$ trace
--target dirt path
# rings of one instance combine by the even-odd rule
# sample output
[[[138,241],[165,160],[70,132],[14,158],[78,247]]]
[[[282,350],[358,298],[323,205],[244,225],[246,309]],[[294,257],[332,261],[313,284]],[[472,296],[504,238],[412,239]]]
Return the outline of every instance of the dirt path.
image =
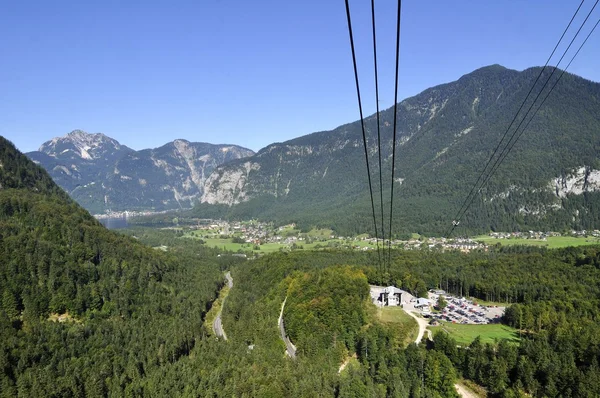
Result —
[[[415,338],[415,343],[418,344],[421,342],[424,336],[427,331],[426,329],[428,325],[428,323],[426,319],[417,316],[417,315],[410,311],[405,311],[418,322],[419,330],[416,340]]]
[[[463,385],[459,383],[455,383],[455,388],[459,395],[464,398],[481,398]]]
[[[428,338],[432,338],[431,337],[428,330],[427,331],[428,321],[423,318],[416,315],[414,307],[412,303],[404,303],[403,309],[408,315],[412,317],[418,322],[419,331],[414,343],[418,344],[421,342],[426,332],[428,334]]]
[[[222,325],[222,321],[221,316],[225,301],[226,298],[224,298],[222,304],[221,302],[221,307],[213,323],[213,331],[217,337],[222,337],[224,340],[228,340],[226,334]],[[231,289],[233,286],[233,280],[231,276],[230,272],[227,272],[225,276],[227,280],[228,287]]]
[[[344,361],[340,366],[338,370],[338,374],[342,372],[349,364],[352,359],[357,359],[357,356],[355,352],[352,356],[347,357]]]
[[[281,337],[284,342],[286,346],[286,354],[294,360],[296,356],[296,348],[291,342],[287,336],[285,332],[284,324],[283,319],[283,312],[287,298],[287,296],[282,304],[280,315],[278,321],[278,326],[280,331]]]

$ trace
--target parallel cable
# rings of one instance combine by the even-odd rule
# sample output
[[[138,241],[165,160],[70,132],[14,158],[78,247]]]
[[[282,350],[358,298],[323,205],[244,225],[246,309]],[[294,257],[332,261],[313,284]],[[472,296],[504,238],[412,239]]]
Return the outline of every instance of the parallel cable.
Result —
[[[351,47],[355,79],[361,123],[363,141],[365,156],[371,202],[372,208],[372,212],[377,248],[379,263],[381,268],[381,253],[379,245],[378,231],[376,217],[372,186],[370,169],[365,128],[363,114],[361,97],[359,83],[357,67],[354,44],[349,4],[349,0],[345,0],[348,28]]]
[[[375,84],[376,108],[377,133],[378,147],[379,177],[380,197],[381,219],[381,233],[382,245],[385,251],[385,239],[384,216],[383,193],[382,163],[381,156],[381,144],[380,121],[379,99],[378,80],[377,51],[376,31],[375,12],[375,5],[374,0],[371,0],[372,31],[373,43],[374,72]],[[385,256],[384,258],[384,265],[385,263]]]
[[[520,138],[531,122],[535,117],[540,109],[544,104],[549,96],[568,69],[573,61],[586,43],[589,38],[596,28],[600,23],[600,19],[599,19],[589,33],[569,62],[566,67],[562,70],[560,74],[544,97],[541,102],[518,135],[511,145],[509,140],[510,146],[506,152],[501,153],[501,159],[497,166],[493,167],[491,173],[493,174],[508,155],[517,142]],[[482,187],[489,181],[489,178],[484,181],[484,185]],[[556,71],[559,68],[555,68]]]
[[[392,231],[393,211],[394,189],[395,163],[396,147],[397,125],[398,86],[399,64],[400,39],[401,7],[403,1],[398,0],[397,17],[396,46],[395,80],[394,109],[393,134],[392,161],[391,183],[389,224],[388,245],[388,268],[391,264],[391,247]]]
[[[490,173],[484,181],[479,190],[481,190],[489,180],[491,176],[497,169],[514,145],[514,142],[511,146],[511,142],[516,135],[519,129],[526,119],[536,102],[539,98],[554,74],[557,71],[560,64],[583,27],[596,6],[600,0],[597,0],[573,38],[566,49],[544,85],[530,106],[525,115],[515,130],[498,158],[492,167]],[[570,61],[568,65],[556,81],[544,99],[546,98],[556,85],[564,73],[564,72],[572,62],[596,27],[595,25]],[[520,136],[525,128],[524,128],[519,135]]]
[[[447,239],[459,224],[461,219],[468,208],[473,201],[475,196],[481,190],[481,186],[475,193],[476,188],[486,172],[490,164],[494,158],[507,135],[530,96],[533,90],[564,37],[583,4],[585,0],[582,0],[554,48],[531,87],[516,113],[508,127],[501,138],[487,162],[484,168],[477,179],[453,220],[452,225],[446,236]],[[579,32],[587,20],[586,18],[577,33]],[[597,0],[592,9],[593,10],[598,2]],[[526,113],[522,120],[527,116],[527,111]],[[566,54],[567,49],[563,55]],[[544,86],[540,92],[543,91]]]
[[[489,181],[511,150],[518,139],[511,143],[522,125],[524,123],[532,109],[548,84],[551,80],[558,67],[576,39],[600,0],[596,0],[594,5],[579,28],[561,57],[548,78],[528,109],[506,144],[498,157],[492,166],[489,173],[486,177],[477,191],[477,195]],[[470,205],[471,205],[476,195],[473,195],[460,218],[462,218]],[[564,73],[564,70],[544,99],[540,106],[541,106],[553,88],[560,79]],[[569,63],[570,64],[581,49],[587,40],[587,37]],[[524,129],[522,129],[518,137],[523,133]],[[590,33],[595,29],[595,25]]]

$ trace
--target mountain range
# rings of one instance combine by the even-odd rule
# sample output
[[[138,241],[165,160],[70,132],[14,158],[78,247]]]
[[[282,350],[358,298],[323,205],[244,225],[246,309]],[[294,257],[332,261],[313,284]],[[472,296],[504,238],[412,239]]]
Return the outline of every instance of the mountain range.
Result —
[[[398,104],[397,152],[394,184],[394,231],[404,233],[443,234],[451,226],[454,217],[519,108],[540,71],[539,66],[518,72],[493,64],[474,71],[453,82],[431,88]],[[600,85],[566,72],[518,142],[467,211],[458,233],[495,230],[549,229],[554,230],[600,228],[600,213],[594,210],[600,203],[600,150]],[[334,129],[267,146],[252,157],[227,163],[217,168],[206,182],[199,210],[207,212],[217,205],[223,213],[236,217],[258,217],[334,228],[343,233],[373,232],[373,226],[360,120]],[[380,112],[384,210],[387,219],[390,204],[393,108]],[[381,227],[378,168],[376,115],[370,115],[365,122],[378,223]],[[541,83],[552,78],[542,94],[542,99],[561,73],[546,69],[540,79]],[[543,84],[537,84],[523,109],[527,110]],[[521,119],[520,115],[510,130],[509,138]]]
[[[374,232],[360,120],[329,130],[266,146],[257,153],[235,146],[214,146],[177,140],[158,149],[134,151],[103,135],[83,135],[78,131],[46,143],[28,156],[46,168],[52,176],[74,199],[93,212],[107,210],[165,209],[191,206],[196,201],[195,215],[240,218],[256,217],[279,222],[296,222],[306,227],[315,225],[334,228],[341,233]],[[398,104],[393,217],[395,233],[443,234],[451,224],[455,215],[517,112],[541,69],[536,67],[518,71],[491,64],[467,74],[455,81],[430,88]],[[600,213],[594,210],[600,203],[600,85],[566,72],[514,148],[466,212],[458,234],[494,230],[548,229],[552,230],[600,228]],[[387,221],[390,204],[394,107],[380,111],[381,133],[382,187],[379,183],[376,114],[364,118],[378,226],[381,229],[380,192],[384,194],[384,214]],[[561,73],[543,72],[540,82],[552,77],[541,98]],[[539,83],[533,91],[533,99],[542,87]],[[508,135],[521,122],[522,112]],[[532,105],[529,98],[523,109]]]
[[[78,202],[92,213],[103,213],[109,210],[115,211],[130,210],[163,210],[192,207],[203,192],[203,184],[215,167],[230,160],[252,155],[254,151],[234,145],[217,145],[176,140],[158,148],[136,151],[103,134],[89,134],[78,129],[64,136],[56,138],[42,144],[38,151],[26,153],[32,160],[45,168],[56,182]]]

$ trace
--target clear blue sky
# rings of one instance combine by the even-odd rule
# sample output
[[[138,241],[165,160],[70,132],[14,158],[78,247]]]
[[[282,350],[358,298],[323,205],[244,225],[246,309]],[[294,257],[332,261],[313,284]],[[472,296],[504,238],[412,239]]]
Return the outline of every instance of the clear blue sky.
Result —
[[[266,145],[337,126],[359,118],[343,0],[305,0],[293,2],[281,0],[119,1],[4,1],[0,15],[0,134],[13,141],[21,151],[36,150],[42,142],[76,129],[106,134],[135,149],[155,147],[177,138],[215,143],[234,143],[257,150]],[[544,63],[580,0],[476,1],[404,0],[402,18],[400,100],[413,95],[429,87],[456,79],[479,67],[496,63],[519,70]],[[393,104],[395,1],[377,0],[378,43],[382,110]],[[351,1],[366,116],[374,112],[369,0]],[[599,28],[569,70],[594,81],[600,81],[600,32]],[[577,21],[581,21],[594,2],[587,0]],[[595,22],[600,16],[600,6],[589,19]]]

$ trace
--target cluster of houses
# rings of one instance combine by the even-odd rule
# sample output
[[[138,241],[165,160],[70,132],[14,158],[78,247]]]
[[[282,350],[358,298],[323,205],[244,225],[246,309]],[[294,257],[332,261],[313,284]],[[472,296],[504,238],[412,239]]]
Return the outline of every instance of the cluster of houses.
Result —
[[[240,234],[246,243],[259,244],[266,243],[273,240],[268,237],[273,236],[271,225],[267,223],[255,222],[229,222],[221,220],[215,220],[208,219],[204,220],[199,220],[196,229],[201,229],[210,231],[216,235],[223,235]]]
[[[600,237],[600,231],[598,230],[588,231],[584,230],[580,231],[574,231],[574,230],[570,232],[572,236],[582,237],[589,236]]]
[[[489,236],[498,239],[512,239],[510,238],[519,239],[531,239],[544,240],[552,236],[561,236],[561,234],[557,232],[547,231],[548,232],[534,231],[527,231],[523,232],[513,232],[509,233],[505,232],[493,232],[489,234]]]
[[[413,239],[402,243],[405,249],[410,250],[417,250],[425,248],[429,249],[450,250],[459,250],[463,252],[469,252],[473,250],[486,250],[487,246],[474,240],[466,238],[464,239],[450,239],[431,237],[433,238],[428,238],[422,241],[421,240]]]
[[[554,237],[563,236],[558,232],[548,231],[544,232],[538,231],[526,231],[522,232],[513,232],[509,233],[505,232],[493,232],[489,234],[489,236],[498,239],[512,239],[510,238],[545,240],[549,237]],[[598,230],[589,231],[587,230],[575,231],[577,230],[572,230],[564,235],[567,235],[565,236],[583,237],[589,236],[600,237],[600,231]]]
[[[359,245],[351,238],[333,235],[309,237],[303,234],[289,234],[289,236],[281,236],[286,229],[295,229],[295,224],[275,227],[270,223],[265,223],[256,221],[248,222],[229,222],[221,220],[207,220],[198,220],[198,225],[194,228],[207,230],[217,235],[238,236],[247,243],[258,245],[269,243],[277,243],[290,246],[294,244],[310,243],[323,241],[330,245],[338,246],[338,240],[340,246],[351,247],[357,250],[372,250],[377,242],[375,238],[364,237],[360,240],[371,243],[371,246]],[[451,239],[431,237],[432,238],[411,239],[407,241],[395,240],[391,241],[392,247],[400,247],[406,250],[455,250],[466,252],[481,250],[487,250],[487,245],[472,239],[466,238]],[[557,232],[526,231],[509,233],[493,232],[488,236],[498,239],[530,239],[543,240],[553,236],[562,236]],[[589,231],[583,230],[581,231],[570,231],[568,235],[577,237],[586,236],[600,237],[600,230]]]

